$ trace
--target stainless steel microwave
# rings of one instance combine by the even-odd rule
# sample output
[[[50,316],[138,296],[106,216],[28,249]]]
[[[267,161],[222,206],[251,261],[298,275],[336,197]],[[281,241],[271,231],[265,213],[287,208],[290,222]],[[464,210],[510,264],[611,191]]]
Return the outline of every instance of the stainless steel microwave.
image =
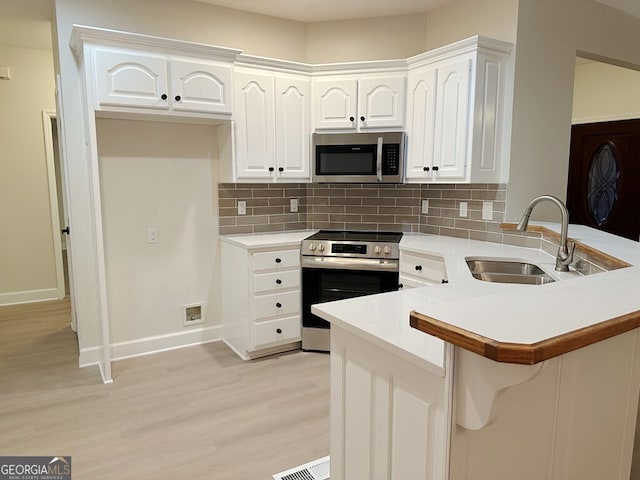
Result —
[[[377,133],[313,134],[312,141],[313,166],[312,175],[313,182],[326,183],[402,183],[404,178],[406,133],[402,132],[384,132]]]

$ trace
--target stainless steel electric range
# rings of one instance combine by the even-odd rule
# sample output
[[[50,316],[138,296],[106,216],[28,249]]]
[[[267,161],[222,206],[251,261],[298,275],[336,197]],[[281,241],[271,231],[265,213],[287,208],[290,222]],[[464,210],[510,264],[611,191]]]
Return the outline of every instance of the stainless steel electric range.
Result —
[[[342,231],[322,230],[302,241],[301,253],[303,310],[302,315],[302,349],[307,350],[330,351],[330,323],[311,313],[311,305],[321,303],[373,294],[398,290],[399,278],[399,243],[403,233],[392,232]]]

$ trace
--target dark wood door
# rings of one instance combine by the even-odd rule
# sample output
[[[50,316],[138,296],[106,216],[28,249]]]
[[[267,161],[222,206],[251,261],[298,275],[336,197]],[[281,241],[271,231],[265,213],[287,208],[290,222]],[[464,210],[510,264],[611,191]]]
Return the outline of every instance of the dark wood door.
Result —
[[[567,197],[567,204],[571,223],[583,224],[637,241],[640,237],[640,120],[631,120],[575,125],[572,128]]]

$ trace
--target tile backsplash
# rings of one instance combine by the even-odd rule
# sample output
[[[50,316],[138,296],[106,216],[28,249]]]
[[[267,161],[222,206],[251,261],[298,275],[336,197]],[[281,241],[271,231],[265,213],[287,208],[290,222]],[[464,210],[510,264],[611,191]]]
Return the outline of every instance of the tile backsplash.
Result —
[[[223,183],[219,185],[219,210],[221,234],[313,229],[379,230],[429,233],[528,246],[540,245],[540,234],[520,234],[516,232],[502,232],[499,225],[504,219],[506,200],[506,184],[402,184],[398,185],[342,184],[241,184]],[[483,202],[490,202],[490,219],[483,220]],[[238,215],[238,202],[246,201],[246,215]],[[298,199],[298,212],[290,212],[290,199]],[[460,204],[466,202],[467,216],[460,216]],[[428,201],[428,214],[421,213],[423,201]]]

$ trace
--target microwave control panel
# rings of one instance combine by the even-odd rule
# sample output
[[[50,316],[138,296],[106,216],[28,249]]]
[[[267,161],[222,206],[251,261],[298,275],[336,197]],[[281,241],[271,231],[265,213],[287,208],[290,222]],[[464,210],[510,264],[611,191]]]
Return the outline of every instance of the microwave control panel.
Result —
[[[382,150],[382,175],[398,175],[399,173],[400,145],[396,143],[390,144],[384,144]]]

